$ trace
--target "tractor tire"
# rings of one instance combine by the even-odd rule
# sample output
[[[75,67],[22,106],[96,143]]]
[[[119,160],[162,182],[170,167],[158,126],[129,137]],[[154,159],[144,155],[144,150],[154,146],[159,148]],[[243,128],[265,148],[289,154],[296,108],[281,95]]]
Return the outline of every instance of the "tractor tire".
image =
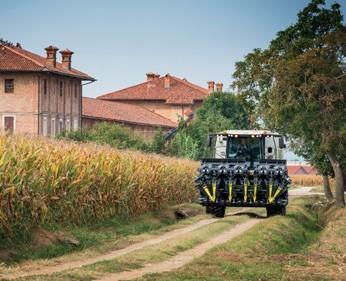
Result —
[[[285,216],[286,214],[286,206],[279,206],[273,205],[275,206],[268,206],[266,207],[267,213],[267,217],[269,217],[277,215]]]
[[[210,206],[210,215],[211,213],[214,217],[219,218],[223,218],[225,215],[225,211],[226,207],[224,206]]]
[[[286,206],[280,206],[280,215],[282,216],[286,216]]]
[[[273,207],[271,206],[267,206],[266,209],[267,214],[267,218],[271,217],[271,215],[272,217],[274,212],[273,211]]]
[[[206,214],[212,214],[213,210],[213,206],[206,206]]]
[[[271,206],[267,206],[266,208],[267,212],[267,216],[268,218],[274,216],[278,214],[278,211],[277,206],[269,205]]]

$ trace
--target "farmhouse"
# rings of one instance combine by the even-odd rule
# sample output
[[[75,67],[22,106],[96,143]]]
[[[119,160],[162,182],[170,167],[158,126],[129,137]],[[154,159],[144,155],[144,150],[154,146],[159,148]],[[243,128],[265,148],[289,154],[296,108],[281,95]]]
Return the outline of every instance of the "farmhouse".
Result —
[[[53,137],[63,131],[77,130],[82,127],[91,127],[97,122],[108,122],[117,123],[148,139],[152,138],[158,130],[167,132],[177,127],[180,118],[190,119],[206,97],[215,90],[222,92],[222,83],[208,82],[208,88],[204,88],[194,84],[185,79],[181,79],[169,74],[163,76],[153,73],[147,73],[147,78],[145,82],[120,90],[102,95],[96,99],[82,98],[82,86],[96,80],[92,77],[72,67],[72,58],[73,52],[67,49],[60,51],[61,57],[61,62],[57,61],[58,48],[53,46],[45,48],[46,54],[45,58],[22,48],[19,44],[15,45],[1,42],[0,49],[0,131],[35,134]]]
[[[149,110],[154,113],[158,114],[176,123],[177,123],[181,117],[185,119],[195,112],[197,108],[201,105],[203,101],[210,93],[214,92],[215,83],[212,81],[208,82],[208,89],[201,87],[190,82],[186,79],[181,79],[169,74],[163,76],[153,73],[146,73],[147,78],[145,82],[120,90],[99,96],[97,99],[121,103],[124,104],[140,106]],[[222,83],[216,83],[217,91],[222,91]]]
[[[92,81],[96,80],[87,74],[72,68],[72,58],[73,52],[67,49],[60,51],[62,61],[58,62],[56,58],[58,48],[53,46],[49,46],[45,49],[46,53],[45,57],[35,54],[24,49],[18,44],[16,46],[2,43],[0,46],[0,129],[11,132],[35,134],[46,136],[54,136],[62,130],[78,130],[81,126],[82,94],[82,81]]]

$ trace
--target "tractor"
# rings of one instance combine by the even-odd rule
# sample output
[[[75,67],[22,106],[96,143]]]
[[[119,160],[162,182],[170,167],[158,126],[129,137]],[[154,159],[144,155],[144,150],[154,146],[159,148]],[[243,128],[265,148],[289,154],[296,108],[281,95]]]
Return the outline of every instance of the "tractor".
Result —
[[[290,179],[288,175],[286,162],[283,158],[284,150],[286,146],[282,135],[265,130],[228,130],[222,132],[208,135],[208,153],[207,157],[201,159],[201,164],[198,175],[195,182],[199,192],[199,201],[201,205],[206,207],[206,212],[220,218],[224,217],[226,207],[265,207],[267,212],[268,217],[275,215],[286,216],[286,206],[288,203],[288,187],[290,183]]]

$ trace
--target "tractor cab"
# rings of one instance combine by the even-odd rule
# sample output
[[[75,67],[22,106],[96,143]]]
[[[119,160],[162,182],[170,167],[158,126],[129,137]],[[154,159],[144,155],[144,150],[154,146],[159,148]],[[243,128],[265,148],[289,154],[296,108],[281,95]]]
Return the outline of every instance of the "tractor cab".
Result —
[[[283,137],[279,134],[264,130],[229,130],[218,133],[209,135],[208,145],[211,147],[211,152],[210,157],[216,159],[227,159],[248,162],[253,168],[254,163],[266,160],[279,160],[283,159],[285,145]]]

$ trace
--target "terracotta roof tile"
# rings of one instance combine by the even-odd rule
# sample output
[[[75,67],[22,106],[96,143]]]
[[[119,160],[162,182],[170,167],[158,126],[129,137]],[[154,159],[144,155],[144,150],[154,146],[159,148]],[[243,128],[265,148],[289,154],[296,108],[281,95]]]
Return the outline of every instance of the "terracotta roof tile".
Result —
[[[119,102],[108,101],[84,97],[82,102],[83,106],[83,117],[88,117],[97,119],[108,120],[127,123],[145,125],[174,128],[178,126],[176,123],[143,107],[137,105],[127,104]]]
[[[46,58],[33,53],[18,47],[14,47],[10,46],[0,45],[0,71],[46,71],[53,72],[58,74],[76,77],[86,80],[94,81],[95,79],[88,75],[75,69],[67,70],[62,68],[62,64],[58,62],[56,63],[56,67],[53,67],[46,65]]]
[[[287,167],[289,176],[290,175],[312,175],[316,174],[316,171],[314,167],[307,165],[288,165]]]
[[[99,96],[98,99],[111,100],[117,101],[140,100],[160,100],[164,101],[169,104],[192,104],[196,101],[201,101],[205,99],[208,95],[208,90],[185,80],[169,75],[170,79],[170,87],[165,89],[164,82],[165,76],[162,77],[120,90]]]

